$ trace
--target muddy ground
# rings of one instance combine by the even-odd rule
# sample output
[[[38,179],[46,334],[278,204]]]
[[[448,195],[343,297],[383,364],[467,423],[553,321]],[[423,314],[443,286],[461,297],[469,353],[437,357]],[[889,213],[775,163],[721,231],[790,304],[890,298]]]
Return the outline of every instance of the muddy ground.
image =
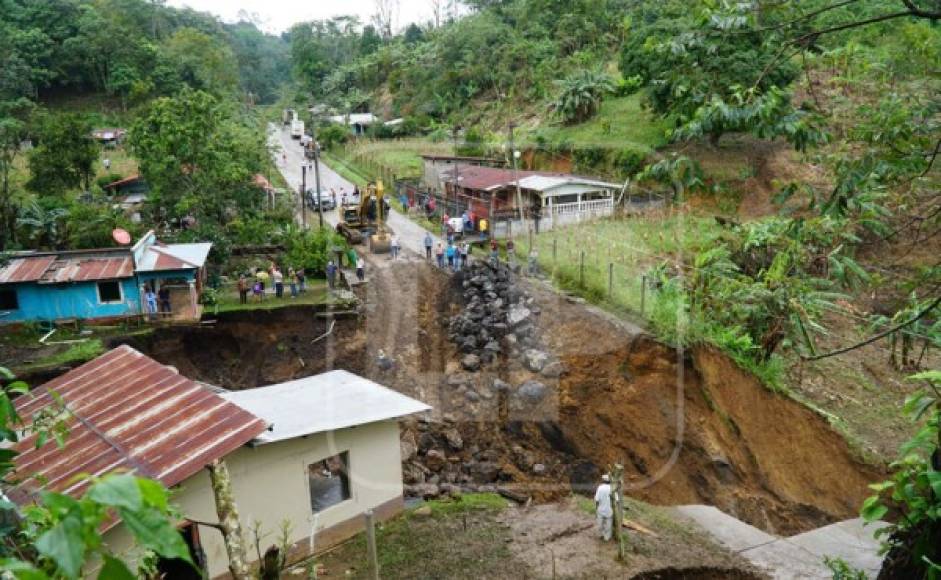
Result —
[[[505,395],[491,389],[495,378],[514,386],[535,377],[517,361],[504,358],[475,374],[461,372],[458,352],[447,336],[447,320],[462,307],[450,277],[417,259],[393,262],[371,256],[369,283],[361,291],[361,316],[324,314],[302,307],[266,312],[231,313],[200,327],[161,329],[133,345],[192,378],[229,388],[251,388],[340,368],[359,373],[434,406],[432,417],[407,421],[403,430],[404,473],[410,488],[436,493],[454,488],[490,490],[502,486],[538,500],[553,500],[593,488],[601,471],[614,462],[624,463],[630,496],[660,505],[709,503],[769,532],[787,535],[853,516],[880,470],[861,463],[825,420],[803,406],[771,392],[721,354],[707,347],[678,352],[653,340],[638,329],[586,305],[561,297],[542,282],[521,281],[540,306],[537,325],[542,343],[562,362],[564,371],[559,378],[538,377],[553,393],[537,411],[515,416],[507,407]]]

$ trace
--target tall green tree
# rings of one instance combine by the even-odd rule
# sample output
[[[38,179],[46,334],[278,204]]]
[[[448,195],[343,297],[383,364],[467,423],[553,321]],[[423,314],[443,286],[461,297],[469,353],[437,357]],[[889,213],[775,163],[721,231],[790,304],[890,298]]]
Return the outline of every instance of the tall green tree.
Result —
[[[151,186],[153,194],[150,202],[160,218],[172,221],[188,216],[225,226],[239,211],[257,208],[263,201],[251,183],[252,176],[263,169],[267,154],[263,134],[256,126],[244,123],[230,104],[202,91],[184,89],[178,96],[155,99],[131,129],[130,145],[140,164],[141,172]]]
[[[0,251],[6,250],[7,246],[13,239],[18,208],[15,199],[15,192],[10,179],[14,162],[21,151],[22,144],[28,135],[28,118],[34,107],[30,101],[22,97],[6,100],[0,92]]]
[[[27,184],[28,189],[44,194],[54,194],[80,186],[87,191],[90,187],[96,161],[99,155],[99,147],[92,135],[93,127],[88,118],[74,113],[50,114],[44,118],[36,135],[37,144],[29,153],[29,165],[31,177]]]

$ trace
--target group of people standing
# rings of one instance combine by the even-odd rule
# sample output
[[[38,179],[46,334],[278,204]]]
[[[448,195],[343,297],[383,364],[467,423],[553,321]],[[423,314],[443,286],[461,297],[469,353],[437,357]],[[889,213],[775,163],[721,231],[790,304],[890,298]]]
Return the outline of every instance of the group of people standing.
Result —
[[[449,240],[446,246],[443,242],[438,242],[436,247],[430,233],[426,233],[424,240],[424,245],[426,253],[426,259],[431,260],[433,248],[438,267],[442,269],[446,267],[453,271],[458,271],[467,263],[470,253],[470,244],[467,242],[457,244]]]
[[[161,284],[160,288],[155,293],[153,284],[148,284],[145,288],[144,297],[148,318],[155,319],[158,314],[166,316],[172,313],[170,289],[167,284]]]
[[[267,270],[260,268],[249,274],[240,274],[237,285],[241,304],[247,304],[250,292],[253,300],[259,302],[265,299],[267,285],[269,281],[273,284],[276,298],[284,298],[285,282],[289,286],[291,298],[296,298],[301,293],[306,292],[306,276],[303,269],[289,268],[286,279],[283,271],[273,262]]]

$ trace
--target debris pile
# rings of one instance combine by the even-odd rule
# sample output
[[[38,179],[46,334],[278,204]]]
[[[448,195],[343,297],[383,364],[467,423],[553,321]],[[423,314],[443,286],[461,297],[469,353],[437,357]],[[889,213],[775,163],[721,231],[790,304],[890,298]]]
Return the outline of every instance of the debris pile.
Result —
[[[450,319],[449,337],[462,352],[461,365],[467,372],[477,372],[483,366],[494,362],[501,353],[513,358],[524,357],[525,366],[534,372],[540,372],[549,361],[549,357],[536,348],[538,343],[532,318],[541,312],[534,299],[518,288],[513,280],[514,274],[507,265],[479,261],[471,264],[457,275],[456,280],[463,292],[464,310]]]

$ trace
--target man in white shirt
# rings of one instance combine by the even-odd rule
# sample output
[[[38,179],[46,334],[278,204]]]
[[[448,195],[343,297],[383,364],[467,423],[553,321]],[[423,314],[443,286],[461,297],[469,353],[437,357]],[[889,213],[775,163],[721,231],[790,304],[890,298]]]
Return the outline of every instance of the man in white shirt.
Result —
[[[606,542],[611,540],[612,534],[612,526],[613,512],[611,498],[611,488],[609,475],[605,474],[602,477],[602,482],[598,487],[594,497],[600,537]]]

